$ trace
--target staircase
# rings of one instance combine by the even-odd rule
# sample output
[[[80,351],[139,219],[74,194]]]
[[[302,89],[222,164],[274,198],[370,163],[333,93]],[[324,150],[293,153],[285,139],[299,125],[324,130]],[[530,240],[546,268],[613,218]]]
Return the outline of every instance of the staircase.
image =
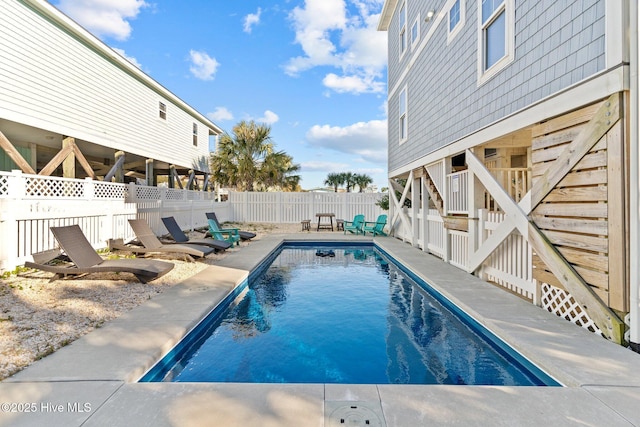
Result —
[[[444,204],[443,199],[432,180],[427,170],[427,172],[425,175],[427,187],[427,190],[433,203],[439,214],[442,218],[444,215],[444,210],[443,208]]]
[[[432,201],[436,209],[443,220],[444,227],[447,229],[462,231],[468,231],[468,216],[455,216],[445,215],[444,210],[444,202],[442,196],[433,182],[429,174],[429,172],[425,167],[425,175],[426,187]]]

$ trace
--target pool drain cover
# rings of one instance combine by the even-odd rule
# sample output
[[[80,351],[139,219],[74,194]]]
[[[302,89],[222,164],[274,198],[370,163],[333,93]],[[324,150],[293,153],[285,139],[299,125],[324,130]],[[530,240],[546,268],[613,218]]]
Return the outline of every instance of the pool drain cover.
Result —
[[[381,408],[379,402],[346,402],[325,402],[325,413],[329,415],[326,417],[327,427],[349,427],[358,426],[385,427],[386,425],[383,420]]]

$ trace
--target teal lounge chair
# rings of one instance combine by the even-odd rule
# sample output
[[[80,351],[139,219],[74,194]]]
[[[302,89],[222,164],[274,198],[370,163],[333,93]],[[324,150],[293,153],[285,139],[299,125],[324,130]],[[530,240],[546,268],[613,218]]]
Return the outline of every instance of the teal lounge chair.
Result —
[[[365,222],[365,218],[363,214],[359,214],[354,216],[354,221],[344,221],[344,235],[348,231],[352,233],[358,234],[363,232],[362,228]]]
[[[208,219],[209,227],[209,231],[213,238],[219,240],[223,240],[229,243],[233,246],[235,244],[239,245],[239,243],[241,238],[239,234],[237,229],[220,229],[216,221],[212,219]]]
[[[365,222],[362,228],[363,233],[365,236],[367,232],[371,232],[375,238],[376,234],[386,236],[386,234],[383,230],[386,224],[387,220],[387,214],[383,214],[378,216],[377,220],[374,222]]]

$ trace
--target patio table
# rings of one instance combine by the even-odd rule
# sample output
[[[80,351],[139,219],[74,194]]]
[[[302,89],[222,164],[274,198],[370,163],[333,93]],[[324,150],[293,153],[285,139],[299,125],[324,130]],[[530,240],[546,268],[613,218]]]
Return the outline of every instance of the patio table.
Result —
[[[334,230],[333,225],[333,219],[336,215],[333,213],[317,213],[316,216],[318,219],[317,232],[321,229],[329,229]],[[325,220],[328,219],[328,222]]]

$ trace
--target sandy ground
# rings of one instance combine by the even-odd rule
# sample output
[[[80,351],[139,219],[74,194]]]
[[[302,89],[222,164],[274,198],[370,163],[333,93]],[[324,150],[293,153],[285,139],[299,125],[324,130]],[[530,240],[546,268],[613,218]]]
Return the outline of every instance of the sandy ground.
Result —
[[[206,259],[188,262],[163,255],[153,257],[174,262],[174,269],[164,276],[150,283],[142,284],[132,275],[124,273],[94,274],[75,279],[63,279],[51,281],[53,274],[34,270],[26,271],[0,280],[0,380],[8,377],[43,357],[70,343],[85,334],[139,305],[168,288],[195,274],[231,253],[242,250],[248,243],[244,243],[225,252],[209,255]],[[237,224],[241,229],[256,232],[255,241],[269,233],[294,233],[301,232],[300,224],[252,224]],[[193,232],[192,237],[202,237],[201,233]],[[112,254],[103,253],[104,258]]]

